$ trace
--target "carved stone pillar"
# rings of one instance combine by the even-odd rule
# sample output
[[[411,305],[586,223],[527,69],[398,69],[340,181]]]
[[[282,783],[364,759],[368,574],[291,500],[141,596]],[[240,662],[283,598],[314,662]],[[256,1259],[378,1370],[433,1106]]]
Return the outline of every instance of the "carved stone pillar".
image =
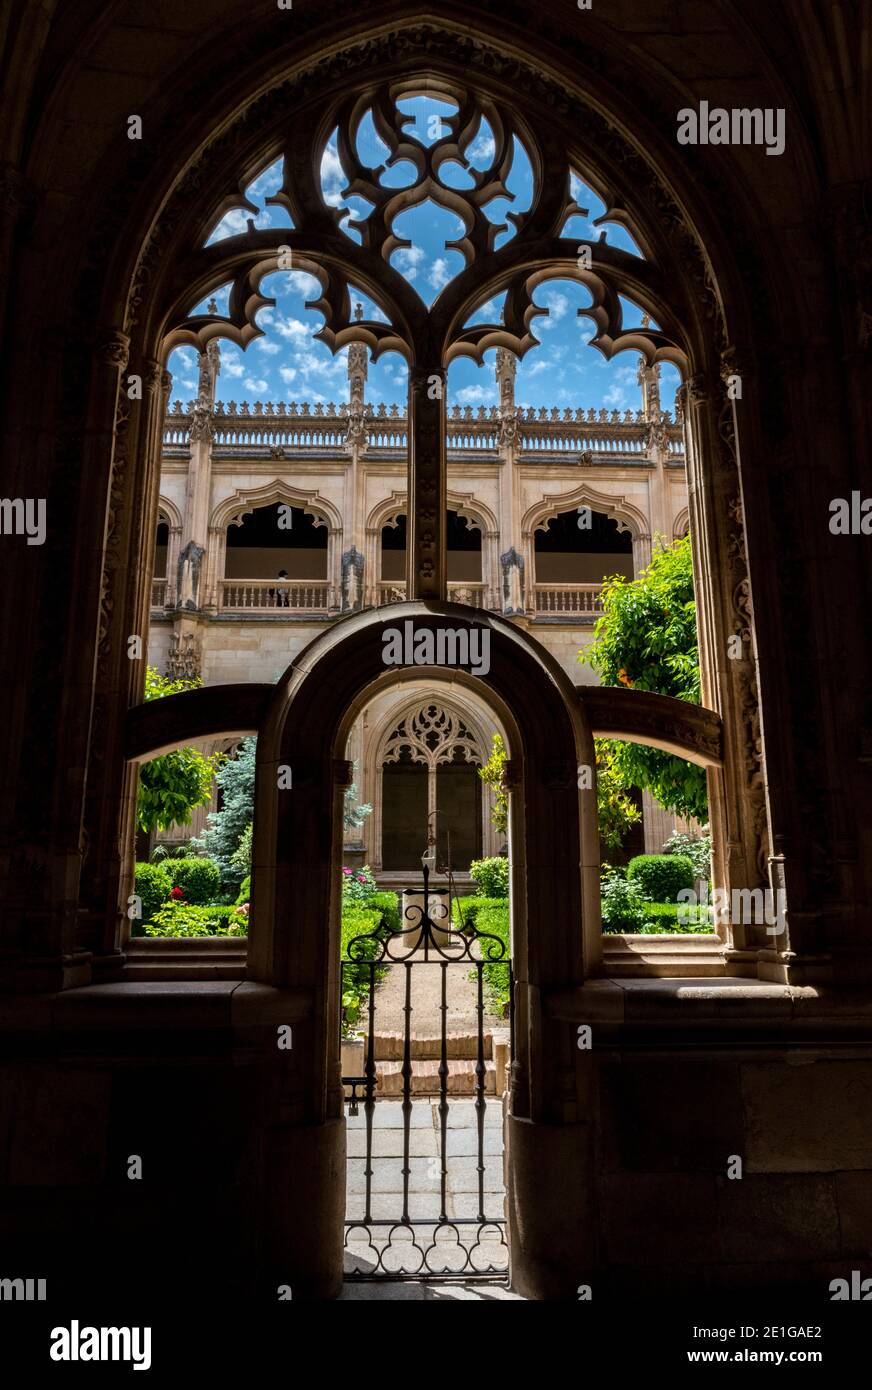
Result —
[[[427,598],[445,601],[447,595],[447,559],[446,538],[447,516],[446,422],[445,407],[446,372],[444,368],[427,368],[415,366],[409,372],[409,440],[410,500],[407,525],[407,598]]]

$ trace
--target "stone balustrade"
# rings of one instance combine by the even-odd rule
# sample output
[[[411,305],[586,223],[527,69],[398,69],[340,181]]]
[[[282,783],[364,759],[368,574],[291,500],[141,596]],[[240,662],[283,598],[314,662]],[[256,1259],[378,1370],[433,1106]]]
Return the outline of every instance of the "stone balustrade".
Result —
[[[247,612],[253,610],[267,610],[284,613],[296,612],[303,613],[328,611],[331,605],[330,584],[325,580],[311,580],[301,581],[272,579],[268,580],[226,579],[221,582],[220,612]]]
[[[514,447],[519,454],[579,455],[575,462],[594,463],[621,456],[641,461],[648,455],[651,426],[642,411],[546,407],[520,407],[503,420],[497,406],[454,406],[447,408],[449,452],[498,452],[507,423],[514,429]],[[217,402],[212,413],[212,437],[215,447],[269,447],[294,450],[335,449],[345,446],[349,430],[349,406],[332,402],[312,406],[307,402]],[[409,445],[406,413],[397,405],[368,405],[363,412],[366,443],[371,450],[405,452]],[[168,450],[188,446],[195,405],[176,400],[165,421],[164,444]],[[684,459],[683,431],[668,411],[662,413],[669,459]]]

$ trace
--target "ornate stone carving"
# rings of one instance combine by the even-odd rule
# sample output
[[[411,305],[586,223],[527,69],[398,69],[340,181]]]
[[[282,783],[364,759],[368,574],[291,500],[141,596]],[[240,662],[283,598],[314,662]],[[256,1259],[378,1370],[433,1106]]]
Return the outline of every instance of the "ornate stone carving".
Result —
[[[130,339],[128,335],[117,330],[106,330],[98,336],[94,349],[94,355],[98,361],[122,371],[126,368],[129,359]]]
[[[202,644],[193,632],[181,634],[174,632],[171,637],[171,644],[167,662],[166,674],[170,679],[194,681],[202,676]]]
[[[483,764],[484,757],[476,739],[456,713],[439,705],[428,702],[404,716],[387,741],[381,764],[397,763],[406,754],[415,762],[433,769],[440,764],[453,762],[458,752],[470,763]]]
[[[503,611],[506,615],[525,612],[525,558],[512,548],[500,556],[502,576]]]
[[[365,557],[353,547],[342,554],[341,561],[341,607],[343,612],[355,611],[361,607],[363,598],[365,565]]]
[[[177,608],[195,611],[199,608],[199,593],[202,562],[206,552],[204,548],[192,540],[180,552],[177,569]]]

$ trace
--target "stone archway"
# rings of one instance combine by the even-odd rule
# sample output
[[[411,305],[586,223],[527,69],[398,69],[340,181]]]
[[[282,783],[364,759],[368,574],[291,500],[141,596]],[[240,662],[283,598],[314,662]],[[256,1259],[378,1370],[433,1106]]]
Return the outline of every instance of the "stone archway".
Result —
[[[592,739],[582,707],[562,670],[536,643],[497,616],[474,618],[459,605],[404,603],[350,618],[309,645],[277,685],[264,716],[259,739],[252,886],[252,924],[248,963],[249,978],[288,991],[297,1003],[293,1064],[285,1079],[286,1145],[310,1171],[306,1201],[322,1213],[318,1229],[296,1243],[290,1271],[285,1248],[282,1269],[302,1287],[335,1294],[341,1278],[342,1198],[340,1177],[345,1157],[338,1045],[339,873],[342,861],[342,793],[351,773],[340,753],[355,716],[373,693],[400,679],[469,684],[491,705],[510,737],[510,814],[517,1053],[512,1068],[507,1139],[510,1173],[514,1154],[519,1154],[519,1179],[509,1187],[510,1231],[523,1225],[524,1239],[513,1246],[513,1278],[532,1287],[550,1276],[548,1212],[536,1212],[553,1162],[553,1176],[590,1137],[580,1117],[569,1057],[547,1016],[548,994],[579,986],[594,964],[598,938],[598,846],[594,795],[577,792],[577,764],[594,762]],[[417,631],[487,632],[490,669],[479,677],[454,666],[385,667],[383,633],[410,621]],[[585,1218],[581,1195],[577,1208],[567,1207],[563,1217],[576,1231]],[[313,1224],[301,1211],[289,1219],[299,1235]],[[523,1160],[534,1137],[538,1155],[534,1172]],[[279,789],[280,774],[289,769],[291,788]]]

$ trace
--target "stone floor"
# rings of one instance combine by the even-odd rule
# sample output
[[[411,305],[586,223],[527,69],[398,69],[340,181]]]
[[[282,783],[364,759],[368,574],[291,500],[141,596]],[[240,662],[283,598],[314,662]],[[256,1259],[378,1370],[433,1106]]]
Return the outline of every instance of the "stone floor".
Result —
[[[478,1140],[474,1102],[465,1099],[450,1101],[447,1129],[447,1220],[466,1224],[440,1226],[441,1132],[437,1104],[429,1099],[412,1101],[409,1134],[409,1218],[421,1226],[396,1228],[390,1224],[351,1228],[346,1244],[346,1269],[372,1270],[379,1260],[388,1273],[417,1274],[424,1266],[432,1272],[457,1273],[459,1282],[469,1270],[494,1271],[498,1278],[507,1267],[507,1253],[501,1227],[504,1203],[501,1101],[486,1101],[484,1132],[484,1225],[474,1220],[479,1214]],[[403,1114],[400,1102],[383,1098],[376,1103],[373,1118],[371,1213],[374,1222],[399,1223],[403,1217]],[[348,1116],[347,1222],[361,1221],[365,1212],[365,1118],[362,1105],[357,1116]],[[396,1292],[397,1299],[413,1296]]]

